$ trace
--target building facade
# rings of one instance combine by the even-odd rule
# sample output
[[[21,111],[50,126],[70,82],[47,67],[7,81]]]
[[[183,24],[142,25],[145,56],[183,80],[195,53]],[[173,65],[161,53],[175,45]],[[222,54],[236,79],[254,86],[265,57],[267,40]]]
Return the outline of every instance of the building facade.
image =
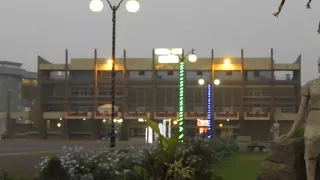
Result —
[[[11,95],[11,111],[24,111],[32,107],[32,103],[35,98],[36,94],[37,77],[36,73],[27,71],[21,68],[22,64],[13,62],[4,61],[0,61],[0,112],[3,112],[7,110],[7,104],[8,90]]]
[[[12,112],[19,112],[19,119],[20,119],[19,123],[24,123],[22,122],[28,123],[28,112],[31,108],[35,99],[36,95],[37,77],[36,73],[27,71],[21,68],[22,64],[13,62],[5,61],[0,61],[0,121],[1,119],[0,128],[0,134],[7,130],[6,124],[6,120],[10,117],[6,115],[8,111]]]
[[[301,83],[301,56],[294,62],[290,64],[277,64],[273,58],[273,50],[268,58],[245,58],[242,50],[240,57],[228,57],[228,63],[224,62],[226,58],[219,58],[212,56],[208,58],[200,58],[194,63],[186,62],[185,117],[185,132],[187,136],[192,136],[200,132],[202,128],[198,121],[207,119],[207,88],[198,84],[198,79],[202,78],[207,82],[211,82],[218,77],[221,83],[217,86],[213,86],[213,116],[215,124],[222,134],[251,136],[255,140],[269,140],[271,126],[275,120],[279,120],[282,131],[287,131],[294,119],[299,104]],[[30,115],[37,125],[42,137],[46,137],[51,133],[60,132],[67,138],[73,138],[80,134],[89,136],[95,139],[110,131],[110,112],[99,113],[99,107],[111,104],[111,65],[107,59],[101,58],[84,59],[86,58],[71,59],[70,63],[67,55],[64,64],[53,64],[38,56],[38,88],[36,104]],[[124,52],[123,58],[116,58],[116,87],[115,102],[118,109],[116,116],[117,129],[123,138],[135,136],[144,136],[145,130],[144,119],[150,119],[159,122],[165,119],[169,119],[173,122],[177,119],[178,107],[179,64],[160,64],[153,50],[152,58],[128,58]],[[176,123],[172,123],[173,133],[176,128]]]

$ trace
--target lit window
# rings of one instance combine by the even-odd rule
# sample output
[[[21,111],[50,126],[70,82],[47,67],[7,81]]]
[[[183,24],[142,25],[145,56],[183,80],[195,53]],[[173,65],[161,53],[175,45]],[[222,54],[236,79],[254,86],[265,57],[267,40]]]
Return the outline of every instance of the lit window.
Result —
[[[232,76],[232,71],[226,71],[226,75],[228,76]]]

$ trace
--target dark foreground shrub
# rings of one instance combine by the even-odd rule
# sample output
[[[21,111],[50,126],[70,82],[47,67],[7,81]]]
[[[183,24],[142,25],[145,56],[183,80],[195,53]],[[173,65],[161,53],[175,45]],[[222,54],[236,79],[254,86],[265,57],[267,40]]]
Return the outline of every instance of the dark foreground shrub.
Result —
[[[52,157],[42,163],[41,167],[40,176],[41,180],[67,180],[148,180],[223,180],[219,176],[214,173],[213,165],[219,163],[237,151],[237,146],[234,140],[217,139],[213,140],[202,139],[180,143],[177,135],[167,139],[160,135],[155,144],[149,146],[139,147],[132,147],[125,150],[118,150],[106,148],[96,152],[88,152],[79,147],[73,148],[64,148],[64,153],[60,158]],[[158,126],[154,122],[147,121],[148,125],[157,133],[160,134]]]
[[[69,180],[69,177],[67,171],[62,165],[60,158],[54,156],[49,159],[49,160],[43,168],[40,173],[38,178],[36,179],[43,180]]]

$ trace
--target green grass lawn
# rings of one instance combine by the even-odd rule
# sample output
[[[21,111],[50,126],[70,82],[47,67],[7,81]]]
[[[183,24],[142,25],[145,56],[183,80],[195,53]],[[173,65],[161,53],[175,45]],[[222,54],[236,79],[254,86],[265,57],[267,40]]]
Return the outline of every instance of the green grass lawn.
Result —
[[[266,155],[266,153],[240,153],[235,155],[221,164],[217,165],[215,168],[217,173],[223,177],[227,180],[256,180],[258,172],[259,172],[261,163],[264,159]]]

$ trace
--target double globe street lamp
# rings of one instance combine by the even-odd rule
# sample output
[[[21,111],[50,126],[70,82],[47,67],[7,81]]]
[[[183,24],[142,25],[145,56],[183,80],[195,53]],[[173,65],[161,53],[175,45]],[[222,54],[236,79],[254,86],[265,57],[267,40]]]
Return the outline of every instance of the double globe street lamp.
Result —
[[[208,127],[208,131],[207,138],[210,139],[212,138],[215,132],[214,127],[215,129],[214,116],[214,111],[212,114],[212,110],[214,110],[214,89],[211,84],[211,82],[210,81],[207,85],[207,111]],[[204,85],[206,83],[204,79],[202,78],[198,80],[198,84],[200,85]],[[220,85],[220,81],[219,79],[215,79],[213,82],[214,86],[216,86]]]
[[[120,0],[120,2],[116,5],[112,5],[109,0],[106,0],[109,5],[109,6],[112,11],[112,65],[111,92],[111,97],[112,101],[111,108],[111,128],[110,147],[112,148],[116,146],[115,127],[114,119],[115,117],[115,78],[116,74],[115,69],[115,63],[116,57],[115,59],[116,43],[116,13],[120,6],[124,0]],[[126,9],[130,12],[134,13],[138,11],[140,7],[139,1],[135,0],[128,0],[126,4]],[[103,2],[100,0],[92,0],[90,3],[90,9],[94,12],[101,12],[104,6]]]

